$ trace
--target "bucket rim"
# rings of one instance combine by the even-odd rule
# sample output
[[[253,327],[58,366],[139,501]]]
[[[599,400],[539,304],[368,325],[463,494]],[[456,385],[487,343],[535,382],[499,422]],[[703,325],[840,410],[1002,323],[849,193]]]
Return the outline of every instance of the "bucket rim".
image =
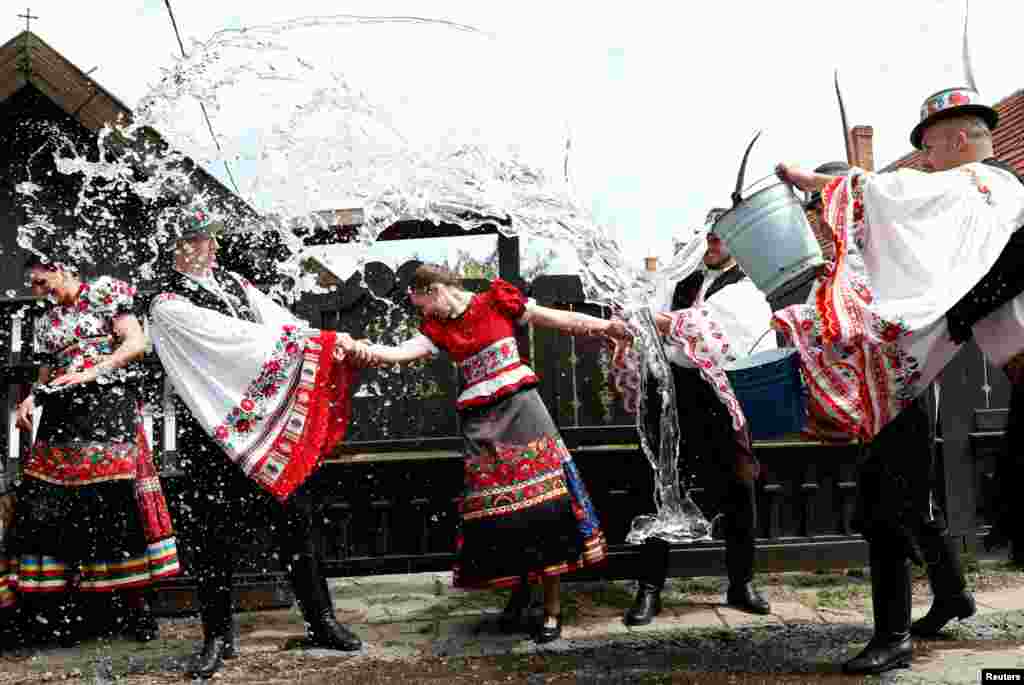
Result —
[[[715,233],[715,227],[720,223],[728,216],[733,213],[739,208],[759,195],[776,188],[781,185],[789,188],[792,193],[793,197],[799,201],[799,198],[797,197],[792,185],[783,181],[779,181],[761,189],[749,196],[742,199],[740,203],[730,208],[719,217],[710,231],[710,233]]]
[[[783,346],[761,350],[740,358],[723,366],[723,370],[727,372],[736,371],[746,371],[789,361],[793,356],[798,354],[798,349],[794,347]]]

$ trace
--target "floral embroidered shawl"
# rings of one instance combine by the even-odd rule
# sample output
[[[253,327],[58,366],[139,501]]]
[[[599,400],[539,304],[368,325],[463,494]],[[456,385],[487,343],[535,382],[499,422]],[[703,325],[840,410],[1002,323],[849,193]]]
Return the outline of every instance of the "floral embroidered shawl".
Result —
[[[311,329],[239,276],[250,305],[261,322],[244,321],[195,304],[179,294],[166,292],[155,297],[150,307],[150,335],[169,379],[196,419],[231,460],[261,486],[283,501],[320,466],[326,454],[343,438],[350,415],[353,371],[349,363],[335,359],[336,332]]]

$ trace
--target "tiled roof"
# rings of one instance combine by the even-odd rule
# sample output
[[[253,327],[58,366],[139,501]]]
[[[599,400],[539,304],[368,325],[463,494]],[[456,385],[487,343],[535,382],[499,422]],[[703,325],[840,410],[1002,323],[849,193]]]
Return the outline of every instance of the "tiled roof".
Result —
[[[997,158],[1013,165],[1019,173],[1024,173],[1024,88],[1005,98],[994,106],[999,114],[999,123],[993,134],[994,153]],[[912,168],[923,169],[922,163],[923,159],[921,151],[915,151],[884,167],[883,171],[891,171],[901,168]]]

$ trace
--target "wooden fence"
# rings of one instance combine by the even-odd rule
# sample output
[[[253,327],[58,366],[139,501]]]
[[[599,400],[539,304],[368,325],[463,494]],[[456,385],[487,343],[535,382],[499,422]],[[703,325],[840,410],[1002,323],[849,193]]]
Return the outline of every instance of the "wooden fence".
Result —
[[[346,443],[324,466],[333,475],[323,547],[330,575],[447,570],[451,564],[463,470],[457,413],[453,410],[459,382],[453,363],[442,357],[409,368],[364,370]],[[596,573],[607,578],[633,577],[639,554],[623,541],[633,516],[653,511],[651,470],[638,447],[634,424],[608,383],[608,349],[601,340],[573,338],[542,329],[524,331],[519,343],[542,380],[540,391],[589,488],[612,548],[609,566]],[[814,569],[866,564],[866,546],[850,529],[859,445],[827,445],[793,438],[755,443],[764,474],[759,487],[759,533],[756,562],[760,570]],[[942,377],[938,474],[953,533],[962,537],[965,549],[973,549],[977,533],[985,529],[988,484],[1005,423],[1009,385],[972,344],[949,367]],[[403,296],[412,268],[404,267],[396,273],[375,264],[369,288],[351,283],[335,294],[304,298],[295,312],[318,328],[336,328],[360,337],[397,341],[415,332],[416,319]],[[5,459],[17,459],[27,450],[27,439],[14,427],[14,410],[36,368],[29,346],[32,300],[7,300],[0,305],[0,353],[8,421],[1,450]],[[179,514],[180,491],[171,413],[165,409],[160,365],[151,357],[146,387],[147,423],[188,563],[189,520]],[[288,601],[287,591],[272,581],[279,569],[270,552],[265,532],[258,532],[247,543],[239,568],[250,602]],[[678,576],[723,573],[723,541],[717,540],[674,546],[669,573]],[[541,277],[523,287],[542,304],[602,315],[599,309],[585,302],[576,277]],[[694,499],[710,517],[725,485],[694,472]],[[161,598],[165,610],[186,608],[191,591],[187,575],[167,584]]]

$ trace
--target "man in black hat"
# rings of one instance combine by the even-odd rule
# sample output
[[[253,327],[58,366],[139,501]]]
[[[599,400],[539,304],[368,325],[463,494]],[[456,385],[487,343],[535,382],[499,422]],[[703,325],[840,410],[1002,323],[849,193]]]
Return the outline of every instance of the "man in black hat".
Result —
[[[308,644],[344,651],[360,650],[361,640],[336,621],[331,594],[320,569],[319,542],[325,481],[322,468],[313,472],[287,499],[271,496],[256,472],[246,472],[227,457],[223,443],[197,417],[191,407],[203,402],[204,387],[179,387],[175,384],[174,407],[177,420],[176,441],[186,484],[185,489],[191,526],[192,573],[196,579],[204,634],[203,650],[188,668],[189,675],[208,678],[221,668],[224,659],[238,656],[232,613],[233,574],[240,540],[256,526],[268,521],[272,538],[287,571],[306,624]],[[175,243],[173,271],[160,283],[149,309],[155,346],[170,379],[174,347],[177,342],[159,322],[159,308],[186,300],[196,313],[196,329],[201,337],[213,337],[218,332],[200,318],[209,311],[244,322],[257,323],[294,318],[239,276],[216,267],[218,246],[215,227],[201,214]],[[214,374],[217,363],[212,351],[209,360],[197,359],[206,352],[184,349],[184,364],[204,366],[203,374]],[[182,393],[188,393],[191,403],[184,401]],[[232,354],[226,345],[223,354]],[[272,358],[268,363],[283,364]]]
[[[935,396],[929,388],[904,410],[870,442],[866,458],[859,466],[855,527],[869,541],[875,622],[902,627],[910,620],[910,578],[906,558],[925,563],[933,596],[933,605],[925,616],[910,625],[909,634],[922,637],[935,635],[952,619],[969,617],[975,613],[975,601],[967,590],[958,539],[949,535],[944,514],[937,504],[934,478],[935,434],[937,402],[932,410],[930,399]],[[815,190],[806,206],[824,233],[832,233],[822,212],[821,193]],[[851,167],[843,162],[831,162],[815,168],[815,173],[838,176],[848,173]]]
[[[865,649],[845,666],[848,672],[876,673],[909,663],[912,652],[911,635],[934,635],[951,619],[973,615],[975,602],[966,589],[956,540],[948,536],[944,520],[932,497],[930,483],[934,421],[930,418],[924,399],[930,394],[926,390],[873,438],[859,476],[859,524],[869,544],[876,633]],[[1007,217],[964,206],[963,201],[988,200],[997,182],[1000,199],[1024,207],[1024,194],[1005,176],[1005,168],[985,182],[976,163],[1000,166],[992,163],[991,131],[999,121],[995,111],[978,103],[976,90],[956,87],[929,97],[922,108],[922,119],[911,134],[912,144],[924,151],[929,168],[939,172],[962,169],[969,186],[948,175],[931,180],[906,177],[902,183],[913,184],[917,202],[904,201],[900,193],[908,192],[895,181],[881,182],[881,176],[850,178],[843,200],[853,203],[854,220],[866,224],[854,239],[868,244],[872,230],[904,230],[916,221],[941,221],[947,216],[950,229],[962,234],[971,227],[963,223],[969,212],[978,212],[1000,230]],[[1024,345],[1024,317],[1012,308],[980,322],[977,318],[992,311],[963,305],[971,314],[956,315],[957,304],[947,316],[949,335],[958,343],[973,322],[980,345],[996,363],[1006,364]],[[926,616],[911,626],[909,559],[927,562],[935,602]],[[810,172],[779,164],[779,175],[805,190],[819,193],[828,186],[838,192],[836,173]],[[898,284],[899,267],[884,261],[891,248],[883,238],[875,238],[870,247],[875,278]],[[935,370],[953,352],[942,352],[939,363],[929,365]],[[954,287],[971,290],[964,275]],[[978,273],[981,259],[965,273]],[[975,300],[970,292],[960,302]],[[905,217],[900,225],[890,216]],[[877,192],[870,184],[879,181]]]
[[[669,350],[681,434],[680,461],[689,464],[698,459],[713,478],[726,484],[720,503],[726,548],[726,564],[729,581],[727,600],[729,605],[756,614],[769,614],[770,605],[753,586],[756,526],[755,487],[760,468],[753,452],[749,429],[735,430],[728,410],[697,370]],[[708,247],[704,257],[704,268],[676,284],[670,306],[655,306],[659,309],[680,310],[702,303],[732,304],[730,315],[743,330],[734,330],[729,342],[746,351],[766,329],[772,312],[766,300],[742,271],[724,243],[712,233],[708,235]],[[642,559],[638,590],[634,604],[625,614],[626,625],[648,625],[661,610],[661,595],[667,576],[670,546],[660,539],[650,538],[642,545]],[[660,445],[661,397],[655,381],[648,381],[646,428],[652,445]],[[713,209],[706,222],[711,225],[726,210]],[[775,344],[773,339],[764,342],[768,346]]]

